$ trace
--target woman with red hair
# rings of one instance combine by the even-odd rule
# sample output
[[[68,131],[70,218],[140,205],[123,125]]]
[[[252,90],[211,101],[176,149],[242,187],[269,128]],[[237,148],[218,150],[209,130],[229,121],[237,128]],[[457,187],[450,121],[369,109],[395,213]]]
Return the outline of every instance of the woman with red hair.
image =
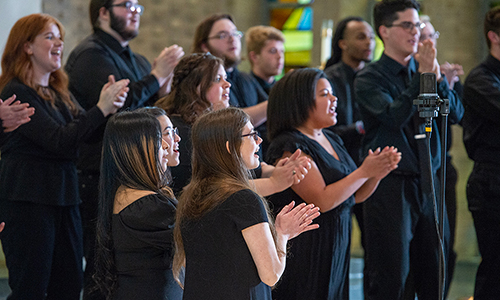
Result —
[[[36,112],[28,123],[15,130],[1,148],[2,158],[0,162],[0,219],[9,224],[0,235],[9,273],[9,284],[12,291],[8,299],[79,299],[82,282],[82,235],[77,184],[76,160],[78,147],[81,142],[90,138],[95,130],[105,123],[107,116],[114,113],[123,105],[128,89],[128,79],[115,82],[113,76],[103,88],[97,106],[84,112],[72,98],[68,90],[68,78],[61,68],[64,33],[64,29],[59,21],[47,14],[32,14],[17,21],[10,32],[1,61],[2,71],[0,78],[0,99],[6,99],[14,94],[22,102],[28,103]]]

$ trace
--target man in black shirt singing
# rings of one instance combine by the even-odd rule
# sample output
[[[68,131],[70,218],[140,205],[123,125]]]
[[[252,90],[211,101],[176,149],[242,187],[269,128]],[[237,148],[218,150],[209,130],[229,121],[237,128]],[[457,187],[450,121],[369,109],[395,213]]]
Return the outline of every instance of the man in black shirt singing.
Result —
[[[435,224],[430,172],[435,179],[435,174],[440,165],[440,153],[439,134],[435,120],[431,121],[433,130],[430,141],[431,158],[426,148],[426,139],[424,119],[419,117],[416,106],[412,102],[419,96],[420,73],[432,73],[436,74],[438,95],[443,99],[450,99],[450,119],[456,119],[457,100],[441,73],[436,57],[436,50],[432,41],[428,39],[419,45],[419,39],[421,27],[418,14],[419,4],[413,0],[388,1],[384,0],[375,5],[374,12],[375,30],[384,43],[384,52],[380,60],[369,65],[359,72],[355,80],[356,99],[359,103],[366,134],[364,140],[364,154],[369,149],[394,145],[403,154],[398,168],[381,181],[377,190],[365,203],[364,209],[365,235],[365,262],[368,274],[368,282],[365,288],[365,299],[395,300],[400,299],[414,299],[416,292],[420,300],[439,299],[439,243]],[[448,251],[449,228],[445,217],[445,250]],[[439,196],[439,189],[437,185],[435,195]]]

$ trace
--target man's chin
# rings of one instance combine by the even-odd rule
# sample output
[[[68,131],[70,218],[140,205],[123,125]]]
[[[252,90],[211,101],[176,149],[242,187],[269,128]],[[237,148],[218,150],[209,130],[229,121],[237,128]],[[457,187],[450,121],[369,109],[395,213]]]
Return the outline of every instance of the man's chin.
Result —
[[[228,69],[236,67],[241,61],[241,58],[231,57],[225,56],[224,59],[224,65],[225,69]]]

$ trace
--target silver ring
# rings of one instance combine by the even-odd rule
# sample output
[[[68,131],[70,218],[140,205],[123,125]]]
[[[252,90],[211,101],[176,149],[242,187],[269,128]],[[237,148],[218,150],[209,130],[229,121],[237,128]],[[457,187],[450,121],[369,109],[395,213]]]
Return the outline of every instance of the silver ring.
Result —
[[[292,172],[293,175],[296,175],[296,171],[294,169]]]

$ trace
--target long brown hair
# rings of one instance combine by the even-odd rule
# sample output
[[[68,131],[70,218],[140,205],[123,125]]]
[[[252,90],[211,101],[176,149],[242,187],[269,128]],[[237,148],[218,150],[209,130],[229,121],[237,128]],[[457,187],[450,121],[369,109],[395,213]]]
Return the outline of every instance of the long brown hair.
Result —
[[[176,280],[180,283],[179,276],[182,268],[185,264],[185,253],[182,238],[181,228],[185,220],[199,218],[227,199],[231,195],[238,191],[245,189],[251,189],[255,191],[249,180],[250,174],[240,154],[240,149],[242,142],[242,132],[250,117],[243,111],[237,108],[227,108],[206,114],[198,119],[194,124],[192,130],[192,142],[193,146],[192,161],[192,176],[191,181],[184,189],[179,199],[176,217],[176,225],[174,229],[175,251],[173,263],[173,270]],[[261,197],[262,202],[268,212],[269,223],[273,237],[276,242],[276,234],[266,201]],[[282,249],[278,249],[278,253],[284,253]]]
[[[15,23],[10,32],[3,54],[1,62],[2,72],[0,79],[0,90],[2,90],[9,82],[15,78],[19,79],[22,83],[34,89],[40,97],[54,105],[58,95],[62,101],[70,110],[75,115],[78,110],[78,106],[71,100],[68,88],[68,78],[65,72],[61,68],[51,73],[49,80],[49,85],[56,93],[47,92],[47,89],[34,82],[34,75],[33,66],[30,57],[25,50],[25,44],[33,42],[38,35],[50,24],[54,24],[59,28],[61,35],[61,39],[64,40],[64,27],[57,19],[47,14],[31,14],[20,19]]]
[[[208,53],[204,54],[200,53],[196,53],[183,58],[174,69],[174,75],[170,94],[158,100],[155,104],[155,106],[162,108],[166,111],[168,115],[180,115],[183,120],[188,124],[192,124],[203,114],[211,110],[212,105],[206,97],[206,93],[213,83],[217,75],[219,67],[224,65],[222,60]]]

